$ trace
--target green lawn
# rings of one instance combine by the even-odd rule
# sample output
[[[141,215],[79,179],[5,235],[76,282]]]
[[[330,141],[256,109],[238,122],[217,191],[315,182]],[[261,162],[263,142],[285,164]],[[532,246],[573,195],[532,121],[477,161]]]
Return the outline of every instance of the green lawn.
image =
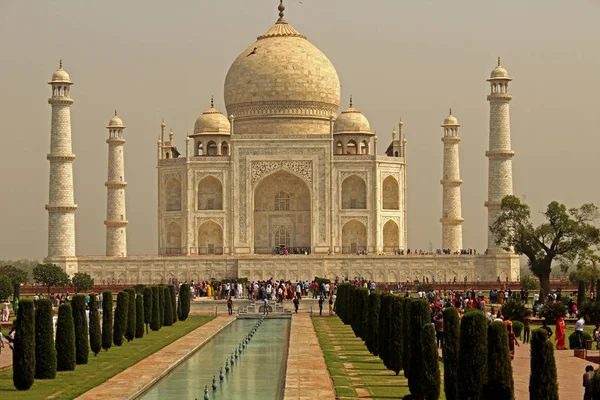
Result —
[[[320,318],[316,317],[312,319],[326,363],[333,381],[338,398],[355,398],[362,397],[360,391],[372,399],[402,399],[405,395],[409,394],[408,383],[402,372],[397,377],[394,372],[386,369],[380,359],[370,354],[363,341],[355,336],[350,326],[343,324],[339,318],[335,317]],[[442,387],[440,399],[445,399]]]
[[[69,372],[58,372],[55,380],[36,380],[31,389],[24,392],[19,392],[14,388],[12,380],[12,368],[0,372],[0,399],[72,399],[97,386],[124,370],[213,319],[215,317],[190,317],[185,322],[179,321],[171,327],[164,327],[158,332],[151,331],[141,339],[136,339],[129,343],[125,342],[121,347],[113,347],[107,352],[102,351],[96,358],[90,353],[88,365],[77,365],[75,371]]]

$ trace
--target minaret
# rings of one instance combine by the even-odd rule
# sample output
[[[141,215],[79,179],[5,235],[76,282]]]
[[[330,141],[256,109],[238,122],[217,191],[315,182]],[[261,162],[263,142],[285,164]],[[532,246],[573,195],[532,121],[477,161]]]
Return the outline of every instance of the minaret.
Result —
[[[72,83],[68,74],[63,70],[61,60],[59,69],[53,74],[52,79],[49,83],[52,88],[52,96],[48,101],[52,108],[50,154],[46,155],[50,163],[49,192],[49,201],[45,208],[48,212],[48,259],[75,257],[76,253],[75,242],[75,213],[77,206],[74,202],[73,171],[72,164],[76,156],[72,152],[70,108],[73,101],[70,97],[70,87]]]
[[[503,251],[501,247],[495,244],[494,238],[489,228],[496,220],[500,210],[502,200],[505,196],[513,194],[512,175],[512,158],[515,154],[511,149],[510,126],[509,103],[512,98],[508,90],[508,85],[511,80],[507,72],[501,65],[499,56],[498,64],[487,81],[490,82],[491,91],[487,98],[490,104],[489,150],[485,153],[488,160],[488,200],[484,203],[488,210],[487,232],[488,236],[488,253],[495,253]]]
[[[442,250],[449,250],[451,254],[458,252],[462,249],[462,224],[464,220],[461,216],[461,196],[460,187],[462,183],[459,170],[459,150],[458,146],[461,140],[458,134],[458,129],[460,125],[450,109],[450,113],[446,118],[441,126],[443,129],[443,134],[442,141],[444,145],[443,164],[443,179],[439,182],[443,185],[442,217],[440,221],[442,224]]]
[[[125,128],[122,121],[118,116],[115,109],[115,114],[108,124],[109,138],[105,141],[108,145],[108,178],[105,184],[107,191],[107,217],[105,221],[106,229],[106,256],[111,257],[127,257],[126,232],[126,227],[128,223],[126,219],[126,206],[125,189],[127,185],[124,179],[124,158],[123,149],[126,141],[123,137],[123,131]]]

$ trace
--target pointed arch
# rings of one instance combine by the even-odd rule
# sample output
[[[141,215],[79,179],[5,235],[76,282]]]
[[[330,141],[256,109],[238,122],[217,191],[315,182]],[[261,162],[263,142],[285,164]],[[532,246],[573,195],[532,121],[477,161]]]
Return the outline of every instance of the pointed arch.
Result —
[[[177,222],[173,221],[168,224],[167,230],[166,243],[166,254],[182,254],[182,230],[180,225]]]
[[[384,252],[393,252],[399,249],[399,228],[396,222],[392,220],[388,220],[390,221],[386,222],[383,228],[383,248]]]
[[[215,141],[210,141],[207,143],[206,154],[210,156],[214,156],[217,155],[218,151],[218,147]]]
[[[358,154],[358,146],[355,140],[349,140],[346,146],[346,153],[350,155],[354,155]]]
[[[383,209],[399,210],[399,193],[400,193],[398,181],[394,177],[390,175],[383,182],[382,189]]]
[[[207,176],[200,181],[198,185],[198,189],[197,193],[198,197],[197,205],[199,210],[223,210],[223,187],[220,180],[213,176]]]
[[[180,181],[176,178],[171,178],[167,181],[166,190],[166,211],[181,211],[181,185]]]
[[[343,155],[343,145],[341,140],[338,140],[336,146],[336,152],[335,154],[339,155]]]
[[[365,225],[357,220],[352,219],[343,226],[342,231],[342,253],[351,254],[355,254],[366,249],[367,243],[367,230]]]
[[[223,230],[220,225],[213,221],[207,221],[200,225],[198,229],[198,254],[223,254]]]
[[[342,209],[366,209],[367,195],[366,183],[362,178],[356,175],[351,175],[342,181]]]

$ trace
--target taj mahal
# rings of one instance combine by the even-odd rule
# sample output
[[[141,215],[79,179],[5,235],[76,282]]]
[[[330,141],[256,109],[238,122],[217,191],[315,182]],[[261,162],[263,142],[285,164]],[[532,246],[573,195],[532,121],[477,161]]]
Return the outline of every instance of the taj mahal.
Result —
[[[61,65],[51,78],[51,148],[47,158],[50,164],[48,215],[48,252],[45,261],[62,266],[68,273],[87,272],[97,281],[116,279],[123,283],[160,283],[171,279],[196,281],[229,278],[305,280],[319,277],[358,276],[383,282],[429,279],[437,282],[516,279],[519,273],[519,257],[498,247],[489,233],[486,253],[465,252],[462,239],[461,186],[459,163],[460,124],[451,111],[441,124],[440,135],[443,148],[441,231],[443,254],[410,254],[407,244],[407,142],[401,120],[384,154],[378,154],[378,137],[371,129],[367,117],[354,107],[351,97],[340,113],[340,82],[336,69],[324,54],[286,21],[281,0],[278,21],[237,56],[226,77],[224,88],[225,114],[212,105],[197,118],[182,147],[175,146],[175,135],[162,121],[156,147],[157,179],[158,244],[155,256],[127,255],[126,182],[124,172],[127,128],[116,112],[106,127],[108,151],[106,234],[106,256],[77,255],[75,244],[75,201],[73,179],[74,156],[71,141],[71,78]],[[488,174],[487,227],[496,220],[502,198],[512,193],[512,158],[509,111],[511,79],[499,59],[488,80],[489,122]]]

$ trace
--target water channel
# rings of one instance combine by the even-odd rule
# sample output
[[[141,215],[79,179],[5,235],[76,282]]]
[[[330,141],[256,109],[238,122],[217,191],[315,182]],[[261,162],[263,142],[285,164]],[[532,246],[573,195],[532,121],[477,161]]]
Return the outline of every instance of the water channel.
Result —
[[[230,357],[258,320],[254,319],[238,319],[228,326],[148,391],[140,398],[145,400],[174,399],[204,399],[204,386],[208,386],[210,400],[277,400],[283,397],[290,319],[270,319],[264,320],[229,372],[225,373],[225,360]],[[212,390],[212,376],[216,376],[218,389]],[[222,366],[225,376],[223,381],[219,381],[219,370]]]

